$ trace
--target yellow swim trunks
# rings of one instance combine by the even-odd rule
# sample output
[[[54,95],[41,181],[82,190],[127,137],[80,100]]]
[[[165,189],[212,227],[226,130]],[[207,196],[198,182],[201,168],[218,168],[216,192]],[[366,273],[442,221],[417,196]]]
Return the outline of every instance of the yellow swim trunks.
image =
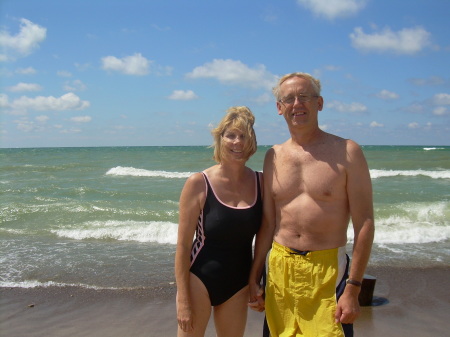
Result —
[[[273,243],[268,262],[268,272],[265,301],[267,323],[272,337],[290,337],[295,336],[318,337],[344,337],[344,331],[341,324],[335,322],[335,317],[337,298],[336,292],[338,285],[344,282],[348,272],[348,258],[345,251],[345,247],[311,252],[299,252],[274,242]]]

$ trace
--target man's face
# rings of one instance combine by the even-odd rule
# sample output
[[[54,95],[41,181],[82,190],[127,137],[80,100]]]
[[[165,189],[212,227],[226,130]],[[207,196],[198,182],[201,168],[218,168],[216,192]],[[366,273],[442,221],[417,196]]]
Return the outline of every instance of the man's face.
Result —
[[[318,125],[318,111],[321,111],[323,107],[323,98],[316,95],[311,85],[310,81],[300,77],[292,77],[283,82],[280,88],[280,95],[281,99],[277,103],[278,114],[283,115],[289,126]]]

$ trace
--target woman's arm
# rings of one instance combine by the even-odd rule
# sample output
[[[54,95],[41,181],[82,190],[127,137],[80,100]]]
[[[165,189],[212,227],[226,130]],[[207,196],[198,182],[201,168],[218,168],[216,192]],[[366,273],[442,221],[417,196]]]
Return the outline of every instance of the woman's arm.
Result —
[[[180,196],[179,207],[179,217],[178,234],[175,261],[175,273],[177,288],[177,317],[180,327],[185,331],[192,331],[193,327],[193,314],[191,306],[190,293],[190,257],[193,239],[200,213],[203,207],[206,196],[206,187],[204,179],[201,173],[196,173],[187,179]]]

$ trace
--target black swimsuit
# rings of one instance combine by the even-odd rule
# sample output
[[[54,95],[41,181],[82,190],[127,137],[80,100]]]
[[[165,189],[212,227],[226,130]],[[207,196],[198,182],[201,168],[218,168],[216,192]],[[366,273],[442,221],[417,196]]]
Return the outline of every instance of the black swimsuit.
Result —
[[[204,283],[210,297],[211,305],[215,306],[223,303],[248,284],[248,279],[252,261],[252,244],[254,236],[259,229],[262,217],[262,200],[258,173],[256,171],[256,198],[252,205],[245,207],[232,207],[221,202],[216,195],[205,173],[203,173],[207,186],[207,193],[204,207],[199,217],[196,233],[191,252],[191,266],[190,271]]]

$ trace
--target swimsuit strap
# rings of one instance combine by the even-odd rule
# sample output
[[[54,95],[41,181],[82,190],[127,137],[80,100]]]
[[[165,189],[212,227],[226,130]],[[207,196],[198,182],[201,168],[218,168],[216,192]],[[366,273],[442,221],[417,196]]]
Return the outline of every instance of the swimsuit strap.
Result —
[[[207,175],[204,171],[199,172],[202,174],[206,183],[206,195],[207,199],[209,194],[209,190],[211,193],[217,201],[227,207],[232,208],[238,208],[240,207],[235,207],[224,204],[216,194]],[[259,172],[255,171],[254,172],[256,176],[256,197],[252,205],[249,205],[250,208],[253,207],[260,202],[262,202],[262,193],[260,181]]]

